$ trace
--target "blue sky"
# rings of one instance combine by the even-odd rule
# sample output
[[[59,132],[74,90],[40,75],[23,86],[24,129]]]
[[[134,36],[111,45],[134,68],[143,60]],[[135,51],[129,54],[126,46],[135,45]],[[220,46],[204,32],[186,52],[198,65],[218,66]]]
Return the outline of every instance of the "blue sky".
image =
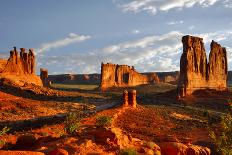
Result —
[[[50,74],[73,73],[100,73],[100,66],[101,62],[108,62],[132,65],[140,72],[155,71],[170,71],[179,70],[179,61],[182,50],[181,36],[188,34],[203,37],[208,53],[211,40],[215,40],[227,48],[229,65],[229,69],[232,70],[232,0],[100,0],[42,0],[38,1],[34,0],[1,0],[0,5],[0,57],[5,58],[9,56],[9,52],[13,46],[29,48],[34,48],[37,56],[37,71],[42,67],[48,69]]]

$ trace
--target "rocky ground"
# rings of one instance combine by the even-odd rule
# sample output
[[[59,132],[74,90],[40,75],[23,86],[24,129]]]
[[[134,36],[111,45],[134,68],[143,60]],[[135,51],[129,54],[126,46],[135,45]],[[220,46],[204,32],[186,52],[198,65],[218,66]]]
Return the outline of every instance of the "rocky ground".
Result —
[[[160,84],[155,85],[136,87],[137,91],[137,99],[139,104],[137,108],[123,108],[119,105],[122,103],[122,95],[123,89],[113,90],[102,92],[98,90],[86,91],[74,90],[70,91],[52,90],[54,89],[34,87],[30,85],[26,85],[20,88],[3,85],[0,94],[0,112],[1,123],[10,122],[16,122],[49,116],[64,114],[68,114],[72,112],[79,114],[82,113],[77,119],[79,126],[73,133],[67,133],[67,121],[65,118],[58,121],[57,120],[52,123],[44,121],[42,126],[29,128],[14,130],[14,126],[5,134],[0,134],[1,142],[1,149],[0,154],[11,154],[2,150],[7,150],[18,151],[22,154],[53,154],[59,152],[65,154],[119,154],[123,152],[131,152],[135,151],[141,154],[166,154],[170,155],[175,154],[196,154],[197,150],[201,150],[202,154],[209,154],[209,148],[213,154],[216,148],[209,137],[209,128],[217,128],[221,115],[225,114],[229,109],[229,99],[231,92],[220,94],[213,92],[206,92],[207,96],[196,94],[184,100],[180,100],[175,97],[174,92],[175,86]],[[220,103],[221,109],[218,110],[210,104],[206,104],[207,106],[200,105],[200,103],[207,103],[211,101]],[[110,119],[110,124],[99,124],[97,119],[102,116]],[[97,109],[104,111],[93,113],[83,113],[85,111],[93,111]],[[111,105],[119,107],[107,110],[103,110]],[[193,105],[194,101],[198,104]],[[33,124],[33,122],[28,123]]]

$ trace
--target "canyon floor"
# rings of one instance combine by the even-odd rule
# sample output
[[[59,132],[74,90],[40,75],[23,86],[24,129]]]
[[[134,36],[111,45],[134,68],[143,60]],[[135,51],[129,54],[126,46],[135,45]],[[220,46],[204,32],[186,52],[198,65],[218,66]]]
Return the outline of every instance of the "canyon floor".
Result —
[[[43,88],[43,89],[27,86],[25,88],[3,87],[0,92],[0,128],[7,127],[11,129],[4,134],[0,134],[1,141],[0,148],[3,150],[35,151],[47,154],[53,150],[60,151],[65,151],[71,154],[119,154],[125,148],[136,150],[139,154],[149,154],[149,149],[153,151],[154,155],[156,143],[159,147],[166,143],[180,143],[188,146],[192,144],[208,147],[215,155],[215,147],[209,136],[209,130],[218,128],[220,121],[220,117],[230,112],[231,104],[232,88],[227,92],[219,92],[207,90],[196,92],[191,96],[182,99],[178,99],[176,93],[176,86],[171,84],[161,83],[160,84],[146,85],[126,89],[137,89],[137,100],[138,104],[137,108],[122,108],[122,97],[123,91],[127,88],[119,88],[101,92],[96,85],[81,85],[53,84],[51,89]],[[80,114],[79,118],[79,125],[77,130],[71,134],[64,129],[67,127],[66,120],[69,113],[75,113]],[[102,116],[112,119],[109,127],[98,126],[97,119]],[[105,136],[112,136],[116,136],[117,142],[112,141],[106,138],[104,141]],[[152,144],[153,148],[146,147],[145,144]]]

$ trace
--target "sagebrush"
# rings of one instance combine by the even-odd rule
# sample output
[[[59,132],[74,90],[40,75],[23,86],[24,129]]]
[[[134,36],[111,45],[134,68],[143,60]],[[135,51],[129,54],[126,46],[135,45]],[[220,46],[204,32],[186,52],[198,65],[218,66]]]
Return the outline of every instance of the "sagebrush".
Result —
[[[65,124],[64,122],[65,127],[65,131],[69,134],[73,134],[74,133],[78,130],[79,130],[80,126],[81,114],[77,112],[78,113],[69,113],[66,117]]]
[[[107,116],[101,116],[97,117],[96,123],[98,126],[102,126],[107,127],[111,125],[112,119],[111,117]]]
[[[214,132],[215,131],[210,131],[210,137],[216,146],[217,152],[223,155],[232,155],[232,118],[231,114],[226,114],[228,115],[223,116],[220,123],[220,131]]]

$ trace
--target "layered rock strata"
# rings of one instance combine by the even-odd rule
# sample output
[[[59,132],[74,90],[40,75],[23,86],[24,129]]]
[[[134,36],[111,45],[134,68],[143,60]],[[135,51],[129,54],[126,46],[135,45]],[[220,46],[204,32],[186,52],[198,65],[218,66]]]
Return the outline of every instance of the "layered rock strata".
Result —
[[[109,63],[105,64],[102,63],[101,68],[101,78],[100,87],[102,90],[113,87],[127,87],[140,85],[144,84],[159,83],[159,79],[157,75],[153,73],[145,75],[143,75],[137,72],[133,66],[123,65],[113,64]]]
[[[123,93],[123,107],[128,107],[129,106],[135,108],[137,107],[137,97],[136,90],[130,90],[129,93],[126,89]]]
[[[180,62],[180,76],[178,86],[180,92],[180,96],[184,96],[192,94],[196,90],[209,88],[207,89],[223,90],[227,89],[227,76],[228,72],[227,63],[227,56],[226,49],[216,42],[212,40],[210,47],[209,62],[207,62],[207,58],[204,44],[202,38],[190,36],[186,35],[188,36],[183,36],[182,40],[183,46],[183,51]]]
[[[35,73],[35,56],[34,51],[33,49],[29,49],[29,53],[28,51],[27,53],[25,48],[20,48],[20,52],[19,54],[17,50],[15,46],[14,49],[10,51],[10,56],[6,63],[3,65],[5,66],[1,66],[0,74],[0,78],[5,78],[11,80],[12,82],[13,83],[20,86],[20,85],[24,85],[26,83],[31,83],[42,86],[42,83],[40,79]]]

